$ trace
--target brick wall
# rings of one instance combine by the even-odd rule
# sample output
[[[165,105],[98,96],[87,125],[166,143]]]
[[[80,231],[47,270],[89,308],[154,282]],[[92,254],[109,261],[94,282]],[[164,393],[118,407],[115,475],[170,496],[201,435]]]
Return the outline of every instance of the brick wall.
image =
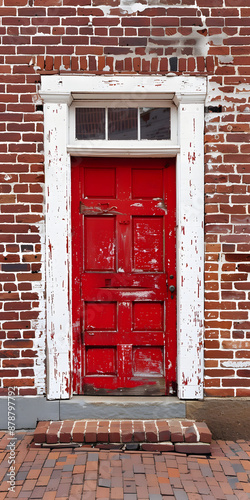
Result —
[[[206,324],[205,340],[206,394],[216,396],[250,396],[250,283],[248,279],[250,268],[249,182],[250,136],[249,126],[250,112],[249,96],[250,80],[250,0],[143,0],[136,3],[131,0],[20,0],[2,0],[0,10],[1,17],[0,76],[0,160],[1,164],[0,183],[0,238],[1,260],[0,283],[1,309],[0,395],[7,394],[7,386],[15,386],[21,395],[43,394],[45,390],[44,249],[43,182],[43,114],[38,92],[41,74],[65,73],[119,73],[207,75],[209,84],[206,111],[205,160],[206,164],[205,186],[206,196]]]

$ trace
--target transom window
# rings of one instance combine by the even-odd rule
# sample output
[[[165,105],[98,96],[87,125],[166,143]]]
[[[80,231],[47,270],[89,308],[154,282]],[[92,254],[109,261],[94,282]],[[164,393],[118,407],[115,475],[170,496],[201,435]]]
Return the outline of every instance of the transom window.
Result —
[[[114,108],[110,107],[103,108],[76,107],[75,114],[75,128],[77,140],[91,140],[89,139],[103,140],[169,140],[171,136],[170,108],[166,107],[161,107]]]
[[[153,98],[149,94],[146,99],[135,94],[130,96],[123,94],[114,97],[108,96],[105,100],[103,95],[74,94],[72,103],[70,107],[69,140],[69,145],[68,149],[71,153],[76,152],[81,147],[87,148],[92,150],[93,147],[106,149],[111,147],[132,150],[137,147],[147,149],[158,145],[162,148],[173,146],[177,146],[178,142],[177,135],[177,109],[172,99],[171,101],[167,95],[164,99],[162,94],[159,94],[159,98]]]

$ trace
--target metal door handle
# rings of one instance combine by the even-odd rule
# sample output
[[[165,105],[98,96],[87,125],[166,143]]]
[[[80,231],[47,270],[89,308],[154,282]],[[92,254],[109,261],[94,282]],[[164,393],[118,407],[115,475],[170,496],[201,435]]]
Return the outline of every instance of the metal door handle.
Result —
[[[169,288],[169,290],[172,294],[175,290],[175,286],[174,285],[170,285]]]

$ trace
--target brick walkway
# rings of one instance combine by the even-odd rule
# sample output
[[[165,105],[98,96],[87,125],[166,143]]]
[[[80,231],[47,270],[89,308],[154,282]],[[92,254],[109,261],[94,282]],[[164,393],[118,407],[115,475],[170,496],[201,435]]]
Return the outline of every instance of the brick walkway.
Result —
[[[55,500],[94,500],[98,499],[121,500],[152,500],[169,499],[186,500],[211,499],[244,500],[250,499],[250,441],[224,442],[220,441],[212,442],[212,454],[210,458],[174,453],[114,451],[100,451],[66,448],[58,450],[40,449],[30,449],[29,445],[33,438],[33,432],[16,432],[16,484],[15,493],[8,493],[8,461],[10,457],[10,451],[6,447],[9,442],[9,435],[0,432],[0,500],[11,498]]]

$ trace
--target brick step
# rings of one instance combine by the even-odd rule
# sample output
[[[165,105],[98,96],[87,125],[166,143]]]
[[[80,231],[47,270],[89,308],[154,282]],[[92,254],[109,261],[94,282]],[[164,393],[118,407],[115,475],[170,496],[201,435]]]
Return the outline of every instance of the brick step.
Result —
[[[173,451],[183,453],[202,454],[206,454],[210,453],[210,447],[212,436],[207,426],[204,422],[197,422],[189,420],[180,420],[173,419],[167,420],[87,420],[42,421],[38,423],[34,435],[34,446],[52,446],[76,444],[87,446],[94,446],[104,449],[112,449],[125,447],[128,449],[141,449],[145,451]]]

